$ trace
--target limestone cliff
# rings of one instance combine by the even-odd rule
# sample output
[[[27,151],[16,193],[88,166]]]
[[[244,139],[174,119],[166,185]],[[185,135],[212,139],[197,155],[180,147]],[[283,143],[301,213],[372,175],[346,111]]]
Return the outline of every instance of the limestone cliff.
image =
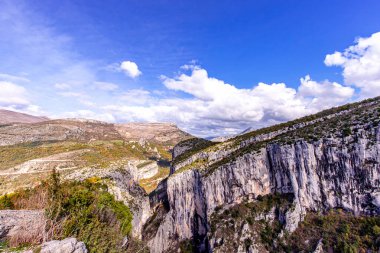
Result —
[[[380,213],[380,165],[380,99],[377,98],[363,102],[329,110],[292,122],[239,136],[224,143],[216,144],[194,152],[181,160],[175,159],[170,176],[167,181],[167,198],[170,209],[160,225],[155,236],[150,242],[152,252],[164,252],[172,247],[176,242],[190,240],[199,252],[214,251],[216,239],[206,235],[210,230],[210,218],[215,210],[245,202],[255,202],[259,196],[271,194],[292,194],[292,207],[285,210],[280,219],[283,226],[282,232],[293,233],[309,211],[323,211],[335,208],[341,208],[359,215],[372,215]]]

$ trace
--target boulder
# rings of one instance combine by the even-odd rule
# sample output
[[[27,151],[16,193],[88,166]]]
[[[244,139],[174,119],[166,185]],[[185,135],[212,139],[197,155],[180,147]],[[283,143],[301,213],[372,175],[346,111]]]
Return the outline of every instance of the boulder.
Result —
[[[80,241],[79,240],[78,242],[76,238],[67,238],[63,240],[55,240],[43,243],[41,247],[41,253],[86,253],[88,252],[84,243]]]

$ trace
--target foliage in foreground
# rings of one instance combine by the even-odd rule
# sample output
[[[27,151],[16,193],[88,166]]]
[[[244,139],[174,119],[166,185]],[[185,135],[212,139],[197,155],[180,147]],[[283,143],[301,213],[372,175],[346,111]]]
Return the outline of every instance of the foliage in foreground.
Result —
[[[13,193],[3,194],[5,195],[0,196],[0,210],[7,209],[20,210],[24,209],[29,210],[33,210],[44,209],[47,204],[47,182],[42,182],[40,185],[32,189],[21,189]]]
[[[116,201],[114,197],[107,190],[107,186],[92,178],[82,182],[60,182],[58,174],[54,172],[48,181],[33,189],[21,190],[11,194],[0,196],[0,209],[40,209],[45,208],[46,214],[49,221],[47,228],[48,236],[52,239],[56,239],[60,240],[69,237],[76,237],[79,241],[83,241],[90,252],[120,252],[122,248],[123,240],[125,236],[130,235],[132,228],[132,214],[129,208],[120,201]],[[138,242],[129,240],[131,245],[137,247]]]
[[[58,175],[53,173],[49,183],[49,203],[46,212],[47,217],[52,221],[48,229],[53,239],[62,239],[68,237],[75,237],[79,240],[84,242],[88,248],[89,252],[120,252],[124,237],[130,234],[132,227],[132,214],[129,208],[119,201],[116,201],[112,195],[107,192],[107,186],[103,184],[89,180],[82,182],[70,182],[60,183]]]

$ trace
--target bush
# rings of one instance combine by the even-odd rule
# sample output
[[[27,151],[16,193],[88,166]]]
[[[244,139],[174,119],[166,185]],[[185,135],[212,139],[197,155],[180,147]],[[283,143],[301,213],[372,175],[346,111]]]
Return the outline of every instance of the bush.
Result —
[[[89,252],[121,252],[122,243],[124,236],[129,235],[132,229],[132,214],[129,208],[121,202],[116,200],[107,190],[107,186],[99,182],[99,180],[89,180],[82,182],[70,182],[60,183],[58,174],[53,172],[49,184],[49,204],[46,210],[47,215],[51,220],[50,229],[50,233],[54,239],[62,239],[68,237],[75,237],[79,240],[84,242],[88,248]]]
[[[11,200],[6,193],[5,195],[1,196],[0,199],[0,210],[3,209],[13,209],[14,207],[14,205]]]
[[[351,135],[351,133],[352,133],[350,128],[349,127],[345,127],[347,128],[344,128],[342,134],[343,132],[343,136],[346,136],[344,137]]]

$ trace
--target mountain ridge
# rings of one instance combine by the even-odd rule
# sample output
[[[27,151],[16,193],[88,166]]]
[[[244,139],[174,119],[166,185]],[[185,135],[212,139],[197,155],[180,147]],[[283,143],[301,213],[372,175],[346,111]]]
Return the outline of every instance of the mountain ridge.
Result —
[[[49,120],[49,118],[48,117],[40,116],[36,116],[24,113],[12,111],[10,110],[0,109],[0,124],[20,123],[34,123],[41,122]]]

